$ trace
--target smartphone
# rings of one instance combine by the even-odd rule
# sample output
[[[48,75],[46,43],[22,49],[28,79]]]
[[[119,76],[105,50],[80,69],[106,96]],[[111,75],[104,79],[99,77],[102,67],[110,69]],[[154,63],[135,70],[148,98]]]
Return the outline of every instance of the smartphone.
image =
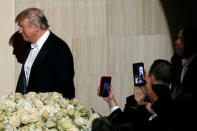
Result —
[[[100,85],[100,91],[99,96],[105,97],[109,96],[109,94],[111,82],[112,77],[110,76],[101,76]]]
[[[144,86],[145,84],[145,80],[141,77],[145,77],[144,67],[144,63],[142,62],[138,63],[134,63],[133,66],[133,72],[134,84],[135,88],[137,86]]]

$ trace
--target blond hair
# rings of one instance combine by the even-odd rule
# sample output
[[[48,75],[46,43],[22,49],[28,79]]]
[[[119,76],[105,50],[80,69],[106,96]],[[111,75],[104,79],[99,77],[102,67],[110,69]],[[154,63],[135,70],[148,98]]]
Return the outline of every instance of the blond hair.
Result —
[[[29,20],[29,24],[34,25],[40,25],[40,28],[44,30],[45,30],[49,28],[48,21],[44,14],[42,10],[37,8],[28,8],[22,11],[22,12],[18,14],[15,20],[16,23],[23,21],[24,19],[28,19]]]

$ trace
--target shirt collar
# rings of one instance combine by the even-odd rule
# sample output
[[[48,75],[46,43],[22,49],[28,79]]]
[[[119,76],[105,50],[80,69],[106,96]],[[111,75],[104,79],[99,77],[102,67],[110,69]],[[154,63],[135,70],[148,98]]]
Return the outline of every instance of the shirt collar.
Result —
[[[43,45],[47,39],[50,33],[49,29],[48,31],[47,29],[46,32],[40,37],[36,43],[32,43],[31,46],[31,48],[36,48],[40,50]]]
[[[32,49],[37,48],[37,44],[36,43],[32,43],[31,46]]]
[[[182,64],[190,65],[192,62],[197,56],[197,54],[194,55],[188,59],[182,59]]]

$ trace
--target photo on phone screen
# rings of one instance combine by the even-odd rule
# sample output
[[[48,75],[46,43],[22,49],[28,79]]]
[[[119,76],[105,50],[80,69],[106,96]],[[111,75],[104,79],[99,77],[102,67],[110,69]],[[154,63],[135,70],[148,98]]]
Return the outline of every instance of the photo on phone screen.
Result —
[[[145,85],[145,81],[142,77],[146,76],[145,75],[144,69],[144,65],[141,61],[141,63],[134,63],[133,66],[133,74],[134,82],[134,86],[144,86]]]
[[[111,82],[111,78],[113,77],[109,76],[103,76],[101,77],[100,86],[100,94],[99,95],[103,97],[107,97],[109,94]]]

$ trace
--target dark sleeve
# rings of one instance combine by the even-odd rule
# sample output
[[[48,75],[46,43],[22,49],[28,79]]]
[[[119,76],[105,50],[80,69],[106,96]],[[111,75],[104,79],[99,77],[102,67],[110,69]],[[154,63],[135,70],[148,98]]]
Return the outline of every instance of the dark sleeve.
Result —
[[[114,127],[118,130],[120,130],[120,129],[124,131],[125,130],[141,130],[145,129],[144,120],[145,116],[144,115],[144,111],[142,114],[140,111],[133,108],[130,108],[126,111],[122,112],[120,108],[111,113],[108,117],[109,121],[112,123],[113,127]]]
[[[176,129],[176,124],[173,124],[177,122],[177,120],[175,105],[173,100],[169,100],[159,99],[152,105],[152,109],[156,112],[157,116],[157,117],[153,119],[152,124],[152,126],[153,124],[155,128],[156,127],[162,128],[166,130],[172,130]]]
[[[160,98],[151,106],[152,108],[156,113],[162,120],[162,121],[169,122],[174,120],[175,118],[175,104],[173,100],[169,98],[163,99],[165,98]]]
[[[121,121],[123,113],[119,107],[118,109],[117,109],[111,113],[108,117],[109,121],[111,122],[114,127],[115,125],[115,127],[119,125],[122,120]]]
[[[166,107],[164,106],[168,106],[164,104],[166,103],[160,99],[158,99],[151,107],[157,114],[161,114],[166,112],[165,109]]]
[[[132,96],[128,96],[126,99],[126,102],[124,110],[124,112],[130,109],[130,108],[134,108],[137,107],[137,103],[135,99],[134,100],[134,95],[130,95]]]
[[[68,46],[67,45],[58,49],[56,53],[55,51],[56,56],[54,58],[55,62],[53,64],[53,70],[52,68],[53,76],[52,75],[53,79],[52,85],[55,91],[62,93],[65,98],[71,99],[75,97],[75,91],[73,79],[74,77],[74,66],[73,57],[71,52]]]

